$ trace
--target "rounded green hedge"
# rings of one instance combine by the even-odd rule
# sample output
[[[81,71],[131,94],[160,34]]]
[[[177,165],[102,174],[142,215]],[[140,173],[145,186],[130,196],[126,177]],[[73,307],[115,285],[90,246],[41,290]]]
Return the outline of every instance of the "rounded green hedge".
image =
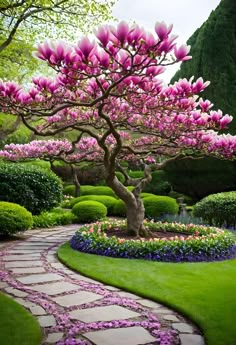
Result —
[[[119,200],[121,199],[117,200],[113,208],[113,214],[114,216],[125,217],[126,215],[126,207],[125,203],[121,200]]]
[[[33,214],[39,214],[43,211],[49,210],[58,205],[62,199],[62,184],[60,179],[51,171],[35,166],[29,166],[17,163],[11,164],[6,164],[0,163],[0,200],[2,201],[13,202],[25,207],[29,211]]]
[[[204,198],[199,202],[195,206],[193,212],[195,216],[203,218],[207,222],[211,225],[215,225],[220,226],[224,225],[228,227],[236,225],[236,192],[226,192],[224,193],[219,193],[210,195]]]
[[[102,203],[95,201],[83,201],[74,205],[72,209],[73,214],[75,214],[77,222],[93,222],[101,219],[107,216],[107,208]]]
[[[144,192],[151,193],[158,195],[166,195],[170,192],[171,188],[171,186],[168,180],[167,176],[165,172],[161,170],[157,170],[159,171],[154,171],[152,174],[152,179],[150,183],[144,188]]]
[[[78,197],[71,200],[69,204],[69,208],[71,208],[76,204],[83,201],[87,201],[89,200],[93,201],[97,201],[101,203],[107,207],[108,215],[112,215],[114,206],[117,200],[113,197],[105,195],[87,195],[79,197]]]
[[[179,207],[175,199],[165,196],[151,196],[143,199],[143,201],[145,209],[145,216],[150,218],[151,217],[160,216],[164,214],[174,214],[178,213],[178,209]]]
[[[4,202],[0,202],[0,234],[5,235],[11,235],[21,231],[24,231],[32,227],[33,223],[33,221],[32,214],[23,207],[19,205],[14,203]]]

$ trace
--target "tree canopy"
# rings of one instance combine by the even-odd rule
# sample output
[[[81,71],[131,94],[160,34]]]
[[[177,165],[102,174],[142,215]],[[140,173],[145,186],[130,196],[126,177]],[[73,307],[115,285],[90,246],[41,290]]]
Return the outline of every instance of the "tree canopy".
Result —
[[[211,155],[227,159],[234,159],[236,144],[236,137],[229,135],[219,135],[217,131],[225,129],[232,119],[230,115],[225,115],[219,110],[212,110],[211,101],[199,98],[199,94],[208,86],[209,82],[204,82],[202,78],[195,80],[181,79],[173,85],[164,86],[158,76],[164,72],[167,66],[176,62],[189,60],[189,47],[185,45],[177,46],[175,42],[176,36],[171,35],[172,25],[168,26],[164,23],[156,23],[154,35],[135,25],[130,26],[122,21],[116,28],[105,25],[96,30],[96,41],[84,36],[75,46],[65,42],[47,42],[38,45],[36,56],[47,63],[57,73],[54,78],[34,77],[32,86],[26,89],[14,82],[0,82],[0,110],[20,117],[22,121],[34,134],[46,137],[73,130],[77,130],[78,136],[72,143],[67,140],[55,140],[44,142],[34,142],[24,145],[8,145],[0,154],[4,158],[11,160],[49,156],[53,158],[64,157],[67,162],[71,163],[83,160],[101,161],[104,165],[107,183],[126,205],[128,230],[139,235],[145,233],[143,203],[140,197],[140,192],[151,179],[149,164],[153,163],[156,170],[164,167],[169,160],[183,159],[187,156]],[[120,163],[123,160],[139,161],[144,167],[144,178],[132,180]],[[131,193],[116,177],[116,168],[124,175],[126,183],[135,186]]]

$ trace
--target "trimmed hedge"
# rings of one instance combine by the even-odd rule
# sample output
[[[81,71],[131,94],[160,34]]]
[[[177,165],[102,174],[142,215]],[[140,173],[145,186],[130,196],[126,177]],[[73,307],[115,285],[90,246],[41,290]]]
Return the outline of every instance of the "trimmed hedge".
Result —
[[[193,211],[194,215],[203,219],[211,225],[223,226],[224,225],[228,227],[233,226],[235,227],[236,223],[236,192],[227,192],[223,193],[219,193],[210,195],[206,197],[196,204]]]
[[[125,204],[122,200],[118,199],[120,200],[117,200],[114,206],[113,211],[113,215],[116,216],[122,217],[126,217],[126,208]]]
[[[3,235],[11,235],[21,231],[24,231],[32,227],[33,223],[33,221],[32,214],[23,207],[19,205],[14,203],[4,202],[0,202],[0,234]]]
[[[77,222],[93,222],[101,219],[107,216],[107,208],[102,203],[95,201],[83,201],[74,205],[72,209],[73,214],[77,217],[76,218]]]
[[[0,200],[2,201],[13,202],[25,207],[29,211],[33,214],[39,214],[43,211],[48,210],[58,205],[62,199],[62,185],[60,179],[51,171],[34,166],[29,166],[22,164],[14,163],[16,164],[2,163],[0,165]]]
[[[145,216],[151,218],[151,217],[160,216],[164,214],[174,214],[178,213],[179,206],[178,205],[175,199],[165,196],[151,196],[143,199],[143,201],[145,209]]]
[[[69,208],[73,208],[74,205],[80,202],[85,201],[91,200],[92,201],[97,201],[101,203],[107,207],[108,215],[112,215],[114,206],[117,200],[113,197],[112,197],[105,195],[83,195],[85,196],[78,197],[71,200],[69,204]]]

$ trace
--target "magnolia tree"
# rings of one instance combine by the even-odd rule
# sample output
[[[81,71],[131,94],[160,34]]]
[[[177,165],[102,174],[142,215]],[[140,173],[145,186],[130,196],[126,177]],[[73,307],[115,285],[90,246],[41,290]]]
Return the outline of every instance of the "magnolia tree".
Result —
[[[104,25],[97,30],[94,41],[86,37],[81,39],[75,46],[64,42],[47,42],[39,45],[35,55],[46,62],[57,73],[54,79],[43,77],[33,78],[33,86],[27,90],[12,82],[0,83],[0,103],[1,111],[19,116],[24,124],[36,134],[46,137],[73,130],[78,131],[78,138],[72,143],[66,140],[35,141],[26,145],[7,145],[0,155],[7,159],[17,160],[33,157],[62,157],[68,162],[77,162],[81,160],[102,161],[105,169],[106,181],[120,199],[125,202],[127,210],[127,230],[138,235],[145,235],[144,218],[144,209],[140,194],[144,186],[151,180],[150,163],[157,169],[162,168],[169,160],[180,159],[187,156],[212,155],[222,158],[231,158],[235,154],[236,138],[229,135],[218,135],[217,130],[226,128],[232,117],[228,115],[223,115],[220,110],[214,111],[210,101],[199,98],[198,94],[202,92],[209,83],[200,78],[196,81],[183,79],[170,86],[164,86],[158,76],[165,71],[166,66],[190,59],[188,46],[184,45],[178,47],[175,42],[176,36],[171,35],[172,27],[163,23],[157,23],[153,35],[136,25],[130,26],[122,21],[116,28]],[[119,163],[123,160],[133,160],[142,162],[144,169],[144,178],[133,181]],[[135,186],[131,193],[116,177],[115,172],[118,168],[125,176],[127,184]]]

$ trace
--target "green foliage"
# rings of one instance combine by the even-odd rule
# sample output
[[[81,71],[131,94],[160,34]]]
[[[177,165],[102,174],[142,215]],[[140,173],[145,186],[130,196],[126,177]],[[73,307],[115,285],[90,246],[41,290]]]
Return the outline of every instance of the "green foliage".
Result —
[[[62,185],[60,179],[55,174],[48,170],[33,166],[28,166],[21,164],[0,164],[0,200],[4,201],[15,202],[23,206],[33,214],[38,214],[45,210],[48,210],[58,205],[62,199]]]
[[[195,216],[201,217],[211,225],[215,225],[220,226],[224,225],[229,226],[236,226],[236,192],[227,192],[223,193],[213,194],[206,197],[196,204],[193,211]]]
[[[110,187],[106,186],[81,186],[81,196],[86,195],[106,195],[117,198],[117,197],[114,192]]]
[[[125,178],[123,174],[120,172],[116,172],[116,174],[115,172],[116,176],[121,183],[124,183],[125,182]]]
[[[112,197],[105,195],[83,195],[85,196],[78,197],[71,200],[68,206],[69,208],[73,208],[74,205],[80,202],[85,201],[91,200],[93,201],[97,201],[101,203],[107,207],[107,209],[108,215],[112,215],[114,206],[117,200],[113,197]]]
[[[69,195],[74,197],[75,195],[75,185],[67,185],[63,187],[63,194],[65,195]]]
[[[143,178],[144,176],[144,172],[142,171],[128,171],[128,175],[132,178]]]
[[[151,218],[156,216],[156,217],[160,216],[164,214],[174,214],[178,213],[178,205],[175,199],[165,196],[151,196],[143,199],[143,201],[145,209],[145,216]]]
[[[74,205],[72,209],[73,214],[77,217],[76,218],[77,222],[83,222],[81,223],[88,222],[93,222],[104,218],[107,214],[107,208],[102,203],[95,201],[83,201]]]
[[[67,211],[60,208],[58,208],[48,212],[43,212],[39,215],[34,215],[33,218],[33,228],[46,228],[59,225],[65,225],[74,223],[76,219],[75,215],[71,212],[69,210]]]
[[[142,199],[147,197],[154,196],[156,195],[151,193],[146,193],[144,192],[140,194]]]
[[[175,191],[171,191],[168,195],[168,196],[173,198],[177,200],[178,198],[182,198],[184,199],[184,203],[185,203],[189,206],[191,206],[195,204],[195,202],[190,196],[180,193],[179,193]]]
[[[211,100],[214,104],[216,109],[220,108],[225,113],[236,114],[236,82],[235,84],[236,76],[236,11],[235,0],[222,0],[214,12],[213,10],[207,21],[203,23],[201,27],[194,32],[187,42],[191,47],[190,55],[192,55],[192,59],[181,64],[180,70],[176,73],[171,82],[173,82],[181,78],[189,78],[194,75],[196,78],[201,76],[206,80],[210,80],[211,84],[204,92],[203,97]],[[236,118],[235,116],[230,128],[230,133],[236,133]]]
[[[152,193],[158,195],[165,195],[169,193],[171,189],[171,186],[168,180],[167,176],[165,172],[161,170],[157,170],[159,171],[154,171],[152,174],[152,179],[150,183],[145,187],[143,191],[148,193]]]
[[[24,231],[32,227],[33,221],[32,216],[33,215],[29,212],[23,207],[19,205],[14,203],[4,202],[0,202],[0,234],[7,235],[11,235],[21,231]]]
[[[190,196],[195,202],[210,194],[232,190],[236,190],[236,162],[223,161],[213,158],[206,158],[197,160],[187,159],[168,163],[165,169],[169,180],[172,185],[174,190],[183,194]]]
[[[114,206],[113,210],[113,214],[114,216],[125,217],[126,215],[126,207],[125,203],[121,200],[119,200],[121,199],[117,200]]]

